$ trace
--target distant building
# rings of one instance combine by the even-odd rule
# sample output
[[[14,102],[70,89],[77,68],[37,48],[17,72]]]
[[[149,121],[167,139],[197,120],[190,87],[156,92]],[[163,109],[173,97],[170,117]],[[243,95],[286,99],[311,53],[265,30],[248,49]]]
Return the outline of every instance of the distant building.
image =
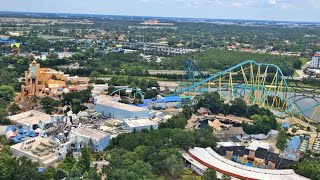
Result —
[[[248,145],[247,144],[246,149],[254,151],[257,151],[258,148],[266,149],[266,150],[270,151],[271,147],[271,145],[269,143],[261,141],[255,140],[251,140],[253,141],[250,141]]]
[[[148,106],[149,109],[162,108],[160,109],[175,108],[180,108],[181,106],[181,100],[179,96],[171,96],[163,97],[159,95],[158,95],[156,100],[150,99],[145,99],[143,104],[139,106]]]
[[[301,139],[299,136],[297,136],[293,137],[287,144],[287,147],[284,152],[284,157],[291,160],[296,160],[294,161],[298,160],[299,157],[297,153],[299,145],[300,145]]]
[[[147,108],[139,107],[132,105],[121,103],[118,102],[111,97],[109,96],[104,95],[100,95],[100,96],[95,97],[94,101],[95,105],[95,110],[103,115],[103,116],[118,119],[138,118],[148,118],[149,116],[149,112],[150,112]]]
[[[18,32],[9,32],[9,34],[8,32],[9,36],[20,36],[20,33]]]
[[[30,159],[35,162],[39,162],[40,166],[44,166],[46,167],[51,166],[63,159],[60,155],[59,149],[60,145],[60,143],[56,142],[51,139],[47,138],[37,137],[35,138],[29,139],[25,141],[11,146],[10,149],[12,152],[14,156],[18,156],[20,157],[24,156]]]
[[[285,179],[304,180],[309,179],[295,173],[292,169],[274,169],[276,164],[278,168],[280,164],[288,164],[286,165],[293,164],[281,158],[277,155],[261,148],[261,153],[255,153],[255,157],[258,156],[264,158],[253,158],[256,160],[261,159],[262,161],[266,159],[267,164],[261,163],[256,163],[252,164],[252,159],[248,156],[247,160],[238,156],[241,156],[245,150],[243,146],[240,150],[236,147],[231,147],[227,149],[233,151],[233,154],[238,154],[231,157],[234,158],[240,159],[247,162],[241,164],[228,159],[223,156],[228,154],[224,150],[224,155],[219,154],[215,151],[210,148],[203,148],[195,147],[190,149],[186,152],[182,151],[182,156],[184,157],[186,165],[200,175],[204,173],[207,168],[215,169],[218,177],[224,174],[228,175],[234,179]],[[271,163],[275,160],[280,160],[275,163]]]
[[[316,52],[312,58],[312,60],[310,66],[312,68],[320,68],[320,52]]]
[[[243,128],[241,127],[232,127],[228,128],[229,129],[223,131],[222,133],[216,135],[219,135],[223,137],[239,137],[241,138],[245,136],[246,134],[243,130]]]
[[[45,55],[37,55],[39,56],[34,56],[34,59],[37,60],[42,60],[42,61],[47,59],[47,56]]]
[[[93,88],[91,91],[93,97],[100,95],[103,91],[107,91],[108,89],[108,84],[95,84],[94,83]]]
[[[212,114],[212,113],[208,108],[200,107],[197,111],[200,115],[205,116]]]
[[[34,110],[30,110],[30,111],[25,112],[10,116],[7,117],[11,122],[12,123],[14,124],[23,126],[26,130],[35,130],[40,127],[44,125],[44,123],[50,122],[52,120],[52,116],[48,114],[38,111]]]
[[[109,144],[110,138],[111,140],[111,135],[108,133],[103,132],[98,130],[84,127],[80,127],[75,130],[71,132],[71,137],[73,144],[72,142],[71,148],[79,149],[85,146],[89,145],[90,141],[92,142],[92,148],[97,151],[103,151]]]
[[[156,19],[151,19],[149,20],[148,20],[142,23],[140,23],[141,25],[156,26],[172,26],[175,24],[171,23],[161,23]]]
[[[130,132],[133,132],[135,128],[136,131],[141,131],[142,129],[146,129],[150,130],[152,126],[153,129],[158,129],[158,125],[157,123],[153,121],[148,118],[143,118],[139,119],[124,119],[125,124],[127,128],[128,128]]]
[[[75,53],[71,52],[59,52],[58,54],[58,58],[61,59],[68,58],[73,57],[71,56]]]

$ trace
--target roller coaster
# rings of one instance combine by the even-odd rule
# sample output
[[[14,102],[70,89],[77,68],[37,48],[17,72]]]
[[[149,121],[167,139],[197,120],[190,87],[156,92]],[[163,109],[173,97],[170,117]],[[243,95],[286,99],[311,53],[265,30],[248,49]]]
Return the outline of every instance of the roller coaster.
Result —
[[[306,89],[301,87],[295,82],[289,83],[288,79],[294,79],[290,76],[285,76],[279,67],[276,65],[265,62],[259,63],[253,60],[247,60],[211,76],[206,78],[204,76],[192,60],[187,60],[185,67],[187,82],[181,83],[177,86],[173,95],[195,95],[207,92],[212,92],[216,91],[225,101],[227,103],[234,101],[236,98],[240,98],[244,100],[249,104],[255,104],[273,110],[278,117],[288,116],[292,117],[295,115],[312,122],[320,121],[320,96],[316,95],[316,89]]]

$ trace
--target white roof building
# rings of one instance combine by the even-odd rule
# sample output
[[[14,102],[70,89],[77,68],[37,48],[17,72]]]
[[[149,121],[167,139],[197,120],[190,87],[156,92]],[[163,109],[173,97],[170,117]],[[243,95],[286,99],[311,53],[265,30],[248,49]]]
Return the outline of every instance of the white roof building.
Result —
[[[271,179],[284,180],[304,180],[309,179],[295,173],[292,169],[282,170],[261,169],[257,168],[249,167],[232,161],[221,156],[210,148],[202,148],[196,147],[188,150],[188,154],[192,157],[192,161],[197,161],[202,164],[199,168],[204,169],[202,165],[206,166],[206,167],[215,169],[218,172],[240,179],[245,179],[256,180],[260,179],[267,180]],[[197,163],[192,163],[195,165]]]
[[[151,126],[154,129],[158,129],[158,123],[157,123],[153,121],[148,118],[142,118],[140,119],[124,119],[124,121],[126,125],[126,126],[129,130],[131,133],[135,128],[137,132],[138,131],[141,131],[142,129],[146,129],[150,130]]]
[[[103,132],[98,130],[85,127],[80,127],[72,131],[71,139],[74,141],[75,141],[77,148],[80,148],[86,145],[88,145],[90,140],[92,141],[93,145],[93,149],[97,150],[98,151],[103,151],[109,144],[110,138],[111,140],[111,135],[108,133]]]
[[[146,108],[138,107],[138,106],[121,103],[118,102],[113,100],[112,97],[104,95],[100,95],[100,96],[95,97],[95,110],[100,113],[104,116],[117,119],[139,118],[145,118],[149,117],[149,110]]]
[[[34,138],[33,138],[14,145],[10,146],[10,150],[12,151],[13,155],[21,157],[21,156],[25,156],[32,160],[32,161],[37,162],[41,165],[39,166],[45,166],[45,167],[53,165],[57,162],[63,159],[62,158],[59,154],[59,151],[60,143],[56,142],[51,139],[47,138],[43,138],[39,136]]]
[[[249,145],[246,146],[246,150],[247,149],[255,151],[259,148],[267,149],[269,151],[271,149],[271,145],[268,143],[256,140],[252,140],[249,144]]]
[[[312,60],[310,64],[310,67],[313,68],[320,68],[320,52],[316,52],[312,58]]]
[[[10,116],[7,118],[14,124],[16,124],[21,125],[30,129],[31,129],[33,125],[37,125],[40,123],[44,123],[49,122],[52,120],[52,116],[48,114],[38,111],[34,110],[30,110],[30,111],[25,112]]]

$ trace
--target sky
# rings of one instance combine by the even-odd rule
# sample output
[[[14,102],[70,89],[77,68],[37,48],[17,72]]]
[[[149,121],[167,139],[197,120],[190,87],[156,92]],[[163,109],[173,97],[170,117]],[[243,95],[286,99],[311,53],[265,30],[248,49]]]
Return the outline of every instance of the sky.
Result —
[[[110,15],[123,15],[146,16],[175,17],[207,18],[222,19],[239,19],[262,20],[280,20],[297,21],[320,22],[320,16],[319,12],[320,6],[320,0],[0,0],[0,11],[42,12],[65,13],[99,14]]]

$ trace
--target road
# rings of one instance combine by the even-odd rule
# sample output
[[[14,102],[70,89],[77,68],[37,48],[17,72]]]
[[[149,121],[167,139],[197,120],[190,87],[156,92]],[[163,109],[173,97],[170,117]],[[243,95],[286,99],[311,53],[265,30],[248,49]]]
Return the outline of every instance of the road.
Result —
[[[304,72],[304,70],[310,66],[311,61],[307,62],[306,64],[302,66],[301,70],[296,70],[296,75],[297,73],[298,77],[293,77],[293,79],[298,80],[303,80],[301,79],[309,77],[309,75],[306,75]]]

